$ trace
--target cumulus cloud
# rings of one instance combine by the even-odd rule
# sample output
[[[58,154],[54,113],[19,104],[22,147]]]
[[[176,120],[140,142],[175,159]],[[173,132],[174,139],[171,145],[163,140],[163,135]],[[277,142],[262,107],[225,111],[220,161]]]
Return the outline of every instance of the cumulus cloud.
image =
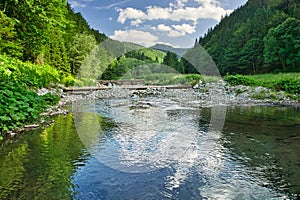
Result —
[[[159,31],[168,32],[172,30],[173,29],[169,26],[167,26],[163,24],[159,24],[157,27],[158,32]]]
[[[220,20],[222,16],[224,16],[232,12],[232,10],[226,10],[219,5],[218,1],[214,0],[195,0],[199,5],[195,7],[185,7],[186,0],[177,0],[177,5],[171,4],[165,8],[157,6],[151,6],[147,7],[145,13],[144,11],[129,7],[130,8],[122,9],[118,10],[119,14],[118,22],[123,24],[128,20],[136,20],[138,19],[142,21],[150,20],[169,20],[176,21],[187,20],[196,22],[198,20],[202,18]]]
[[[121,9],[117,10],[119,11],[119,16],[117,20],[119,22],[123,24],[128,19],[132,19],[137,20],[137,19],[141,20],[146,18],[146,14],[142,11],[134,8],[129,8],[131,7],[124,9],[126,10]]]
[[[178,31],[183,32],[190,34],[197,32],[196,31],[196,26],[192,26],[189,24],[183,23],[185,24],[179,25],[172,25],[173,28]]]
[[[132,42],[148,47],[152,46],[158,42],[158,37],[155,36],[148,32],[137,30],[124,30],[126,31],[120,30],[118,30],[114,31],[114,36],[111,36],[112,39],[122,41]]]
[[[162,24],[160,24],[156,27],[154,27],[151,29],[162,32],[166,32],[169,37],[176,37],[185,36],[187,34],[191,34],[195,32],[196,32],[196,26],[192,26],[184,23],[185,24],[179,25],[173,25],[169,26]]]

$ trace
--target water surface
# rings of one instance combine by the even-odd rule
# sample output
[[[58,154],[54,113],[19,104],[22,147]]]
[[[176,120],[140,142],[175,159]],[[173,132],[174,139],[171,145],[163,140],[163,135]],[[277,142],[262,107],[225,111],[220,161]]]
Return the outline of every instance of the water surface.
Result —
[[[93,113],[76,113],[58,117],[55,123],[46,129],[29,132],[20,136],[15,140],[4,144],[0,150],[0,199],[296,199],[300,193],[300,109],[293,107],[256,106],[237,106],[214,108],[201,108],[188,104],[183,104],[167,99],[152,99],[133,101],[124,99],[100,101],[93,105],[97,111],[97,120],[98,128],[94,128],[91,124],[95,124]],[[219,130],[211,126],[212,114],[219,111],[227,112],[223,130]],[[84,127],[77,126],[84,123]]]

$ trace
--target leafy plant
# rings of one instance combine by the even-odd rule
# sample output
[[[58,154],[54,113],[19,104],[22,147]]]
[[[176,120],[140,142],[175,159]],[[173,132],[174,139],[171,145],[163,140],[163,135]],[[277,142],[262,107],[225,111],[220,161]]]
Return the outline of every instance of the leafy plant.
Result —
[[[282,79],[275,81],[274,80],[274,85],[275,89],[280,90],[282,90],[292,94],[300,94],[300,79],[295,79],[297,78],[292,79],[288,79],[284,78],[286,79]]]
[[[239,85],[243,85],[250,86],[257,85],[257,82],[253,79],[250,77],[248,77],[240,75],[228,75],[230,76],[226,76],[224,80],[228,82],[231,85],[235,85],[233,86]]]
[[[53,105],[57,103],[60,98],[49,93],[43,96],[40,96],[34,92],[26,89],[26,88],[15,81],[8,78],[1,80],[0,85],[0,133],[14,129],[27,123],[31,123],[37,121],[41,112],[50,105]]]
[[[2,70],[2,74],[12,79],[26,87],[34,88],[38,88],[47,87],[52,83],[58,83],[60,80],[60,75],[59,71],[52,67],[48,65],[38,65],[27,62],[23,62],[17,59],[11,58],[4,55],[0,55],[0,69]]]

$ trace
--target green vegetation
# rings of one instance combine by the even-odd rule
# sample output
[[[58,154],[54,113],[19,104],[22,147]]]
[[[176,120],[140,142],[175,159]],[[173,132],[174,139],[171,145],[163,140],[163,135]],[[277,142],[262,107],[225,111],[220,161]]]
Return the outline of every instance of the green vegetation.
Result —
[[[0,55],[0,95],[0,133],[2,133],[16,128],[23,125],[37,121],[41,112],[50,105],[52,105],[58,102],[59,98],[49,93],[43,96],[40,96],[30,89],[47,87],[51,84],[56,83],[60,81],[60,75],[58,70],[47,65],[43,66],[21,61],[17,59]]]
[[[212,57],[223,76],[228,73],[233,74],[251,74],[271,72],[300,72],[300,33],[300,1],[296,0],[249,0],[245,5],[236,10],[229,16],[225,16],[221,21],[214,29],[210,29],[206,35],[197,39],[196,44],[202,45]]]
[[[117,80],[125,77],[129,79],[136,78],[140,77],[143,74],[147,74],[155,72],[155,73],[164,72],[163,66],[159,65],[163,60],[166,54],[157,50],[141,48],[142,47],[127,46],[134,44],[124,43],[120,43],[115,45],[123,49],[124,54],[117,58],[112,60],[111,62],[100,77],[98,77],[99,79],[112,80]]]
[[[67,85],[77,84],[78,85],[90,83],[90,80],[77,80],[74,78],[78,70],[79,66],[86,58],[91,50],[95,48],[100,42],[104,41],[107,37],[95,30],[91,29],[86,21],[80,13],[75,13],[65,0],[62,1],[56,0],[50,2],[29,0],[27,1],[11,1],[5,0],[0,2],[0,84],[1,88],[0,95],[1,106],[0,111],[0,139],[3,139],[3,133],[23,125],[37,121],[41,112],[50,105],[54,104],[58,101],[58,97],[48,94],[41,96],[37,95],[34,90],[45,87],[52,87],[59,83],[63,83]]]
[[[58,96],[54,96],[49,93],[43,96],[39,96],[39,95],[32,91],[28,90],[17,82],[9,78],[3,78],[2,76],[2,81],[0,83],[1,90],[0,93],[0,133],[14,129],[18,127],[29,123],[36,122],[39,118],[39,114],[46,108],[50,105],[56,104],[59,100]]]
[[[23,62],[17,59],[8,57],[4,55],[0,55],[0,72],[2,76],[1,79],[2,80],[6,77],[11,77],[9,78],[17,82],[25,87],[34,88],[41,88],[50,86],[50,84],[54,84],[60,82],[61,76],[58,70],[48,65],[41,65],[33,64],[29,62]]]
[[[288,93],[293,94],[300,95],[300,74],[298,73],[281,73],[277,74],[273,74],[253,75],[249,76],[237,75],[232,75],[226,76],[224,80],[228,82],[229,84],[233,85],[237,85],[242,84],[240,85],[255,86],[262,86],[279,91],[280,90],[284,91]]]

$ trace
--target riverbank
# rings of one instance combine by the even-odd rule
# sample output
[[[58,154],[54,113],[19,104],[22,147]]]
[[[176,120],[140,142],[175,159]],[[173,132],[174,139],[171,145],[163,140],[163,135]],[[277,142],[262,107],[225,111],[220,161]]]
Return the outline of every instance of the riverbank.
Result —
[[[155,88],[149,87],[143,90],[133,90],[120,87],[113,87],[103,90],[93,91],[87,94],[78,94],[66,93],[60,90],[59,94],[56,92],[61,98],[58,104],[46,110],[46,112],[42,113],[42,116],[53,116],[62,114],[66,114],[71,111],[71,108],[66,108],[66,106],[79,101],[92,101],[100,99],[110,99],[114,98],[118,99],[121,98],[136,99],[149,96],[153,96],[166,98],[181,97],[189,98],[198,102],[200,107],[210,107],[220,105],[228,106],[231,105],[279,105],[300,106],[299,96],[286,93],[282,91],[275,91],[261,86],[255,87],[241,85],[233,86],[224,81],[216,81],[218,82],[202,83],[196,84],[193,88],[185,89],[167,89],[167,87],[163,87]]]
[[[300,107],[299,96],[295,95],[292,95],[282,91],[276,91],[260,86],[256,87],[252,86],[246,86],[242,85],[232,86],[224,81],[219,81],[215,82],[205,83],[200,82],[190,89],[167,89],[166,87],[154,88],[150,87],[144,90],[135,90],[125,89],[121,87],[114,87],[103,90],[93,91],[87,94],[73,94],[64,92],[60,89],[41,89],[37,91],[40,96],[49,92],[56,95],[60,96],[60,101],[56,105],[49,108],[41,114],[41,118],[38,123],[33,124],[21,127],[12,131],[5,133],[6,137],[12,137],[23,131],[35,129],[45,126],[47,126],[53,123],[52,117],[59,115],[65,115],[72,111],[72,103],[83,101],[96,101],[100,99],[117,99],[124,98],[136,100],[140,98],[155,96],[156,97],[175,99],[180,99],[181,97],[188,101],[195,103],[196,102],[199,107],[211,107],[220,105],[225,106],[239,105],[243,106],[258,105],[294,106]]]

